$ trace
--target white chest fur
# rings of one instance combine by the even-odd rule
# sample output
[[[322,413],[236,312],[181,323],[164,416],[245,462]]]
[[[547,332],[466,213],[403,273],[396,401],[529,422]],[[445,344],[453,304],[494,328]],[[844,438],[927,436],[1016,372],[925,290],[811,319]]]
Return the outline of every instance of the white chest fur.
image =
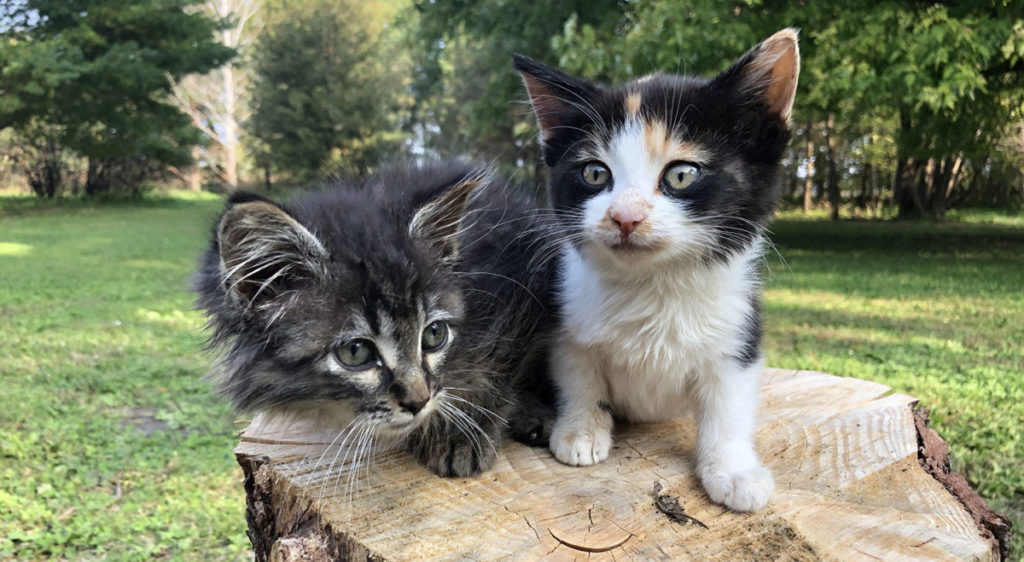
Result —
[[[617,416],[637,421],[654,421],[675,418],[686,413],[689,395],[695,384],[699,386],[702,377],[716,376],[724,362],[734,361],[745,345],[745,330],[752,312],[752,297],[757,291],[757,263],[762,253],[759,242],[724,263],[686,265],[668,264],[630,269],[608,266],[587,259],[574,249],[565,250],[561,283],[565,337],[591,357],[607,386],[607,394]]]

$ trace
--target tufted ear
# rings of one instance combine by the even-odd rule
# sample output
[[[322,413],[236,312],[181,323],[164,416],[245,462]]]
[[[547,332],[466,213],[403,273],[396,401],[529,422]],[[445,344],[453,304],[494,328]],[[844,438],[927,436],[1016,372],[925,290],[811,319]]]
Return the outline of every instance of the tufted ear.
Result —
[[[513,58],[514,67],[520,73],[527,91],[541,131],[541,144],[548,142],[561,126],[565,125],[571,117],[590,112],[589,105],[599,90],[597,86],[584,80],[573,77],[526,56],[516,54]]]
[[[318,238],[283,209],[271,201],[249,194],[238,194],[233,197],[218,223],[217,238],[222,272],[228,291],[250,306],[260,306],[286,292],[295,283],[314,278],[322,268],[327,252]]]
[[[751,92],[772,114],[777,115],[785,124],[789,122],[797,88],[800,65],[797,29],[787,28],[776,33],[749,51],[735,64],[716,78],[716,82],[730,82],[745,91]]]
[[[470,198],[476,189],[488,182],[489,174],[486,170],[475,170],[445,188],[418,208],[415,212],[409,226],[409,232],[412,237],[426,242],[442,260],[449,261],[457,258],[459,249],[458,237]]]

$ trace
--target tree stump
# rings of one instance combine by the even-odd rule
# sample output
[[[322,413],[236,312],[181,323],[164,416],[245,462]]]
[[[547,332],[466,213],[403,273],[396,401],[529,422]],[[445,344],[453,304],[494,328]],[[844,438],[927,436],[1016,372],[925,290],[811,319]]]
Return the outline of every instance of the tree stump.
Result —
[[[949,472],[946,445],[926,425],[926,415],[912,411],[916,401],[881,384],[812,372],[765,369],[756,447],[776,477],[776,491],[766,510],[753,514],[736,514],[708,501],[691,466],[697,428],[690,418],[668,423],[617,426],[610,459],[593,467],[562,466],[545,450],[506,442],[493,468],[478,478],[439,479],[401,451],[378,455],[369,467],[349,467],[340,460],[329,470],[335,451],[323,452],[334,436],[296,425],[272,424],[258,417],[243,433],[235,454],[244,471],[249,532],[258,560],[338,559],[357,560],[468,559],[579,559],[858,560],[998,560],[1006,556],[1009,522],[989,509],[960,476]]]

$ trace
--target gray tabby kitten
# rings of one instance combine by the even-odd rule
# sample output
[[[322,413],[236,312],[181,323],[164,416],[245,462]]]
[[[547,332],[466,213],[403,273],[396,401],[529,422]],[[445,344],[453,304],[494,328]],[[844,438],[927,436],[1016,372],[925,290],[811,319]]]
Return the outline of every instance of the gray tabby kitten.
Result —
[[[233,196],[219,220],[209,248],[202,257],[197,277],[198,305],[208,313],[212,344],[224,350],[220,389],[240,409],[307,418],[338,430],[339,444],[358,434],[365,440],[403,445],[428,467],[441,476],[470,476],[490,468],[508,419],[515,417],[521,389],[535,387],[534,374],[543,367],[548,274],[542,264],[530,261],[533,233],[542,231],[532,198],[491,180],[487,172],[463,163],[448,163],[392,168],[359,183],[342,183],[282,205],[248,193]],[[511,429],[525,437],[539,433],[537,419],[516,417]]]

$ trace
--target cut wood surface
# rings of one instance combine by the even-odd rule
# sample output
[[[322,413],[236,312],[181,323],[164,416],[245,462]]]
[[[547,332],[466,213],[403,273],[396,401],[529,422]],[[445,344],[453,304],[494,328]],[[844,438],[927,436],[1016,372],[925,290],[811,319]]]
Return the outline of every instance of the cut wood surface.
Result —
[[[770,506],[755,514],[734,513],[708,501],[691,467],[697,429],[691,419],[659,424],[619,425],[609,460],[592,467],[572,467],[560,464],[545,450],[506,442],[493,468],[478,478],[439,479],[402,452],[380,453],[369,466],[355,467],[335,458],[336,448],[324,452],[336,433],[256,419],[244,432],[235,453],[246,476],[249,532],[258,558],[278,560],[310,559],[407,560],[436,559],[545,559],[894,560],[998,560],[1005,553],[1006,523],[964,485],[961,491],[932,475],[943,466],[928,468],[927,451],[912,410],[916,400],[876,383],[812,372],[765,369],[756,446],[777,480]],[[932,464],[943,465],[948,478],[947,460],[931,458]]]

